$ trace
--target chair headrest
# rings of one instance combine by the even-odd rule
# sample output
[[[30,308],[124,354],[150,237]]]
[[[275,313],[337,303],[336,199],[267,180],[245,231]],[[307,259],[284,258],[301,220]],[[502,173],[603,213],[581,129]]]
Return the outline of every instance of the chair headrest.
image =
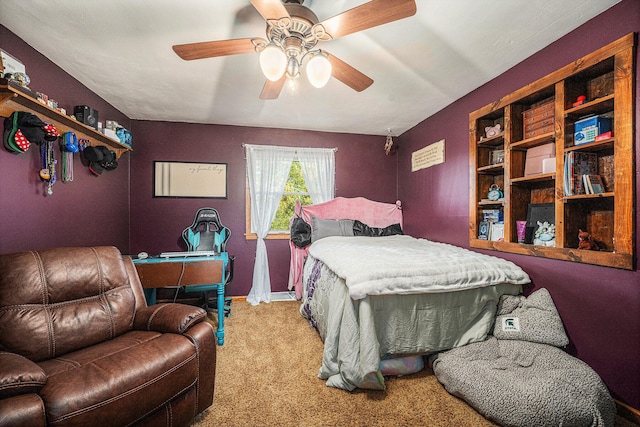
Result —
[[[192,227],[194,227],[202,223],[214,223],[220,229],[224,227],[221,223],[217,210],[210,208],[201,208],[196,213]]]

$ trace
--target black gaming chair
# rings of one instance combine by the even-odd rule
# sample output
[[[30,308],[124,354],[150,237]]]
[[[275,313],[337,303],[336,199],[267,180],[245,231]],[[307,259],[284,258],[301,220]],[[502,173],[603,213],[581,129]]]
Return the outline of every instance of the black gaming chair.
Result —
[[[187,246],[187,251],[213,251],[217,253],[222,254],[226,252],[226,244],[229,239],[231,234],[230,230],[221,223],[217,210],[210,208],[200,208],[196,214],[193,223],[182,232],[182,236]],[[217,297],[217,289],[217,285],[197,285],[184,288],[186,292],[204,292],[205,308],[210,309],[221,309],[216,305]],[[227,255],[229,260],[225,277],[225,290],[233,279],[234,263],[236,257]],[[224,309],[224,315],[228,317],[230,314],[231,298],[225,298]],[[212,296],[209,294],[216,294]]]

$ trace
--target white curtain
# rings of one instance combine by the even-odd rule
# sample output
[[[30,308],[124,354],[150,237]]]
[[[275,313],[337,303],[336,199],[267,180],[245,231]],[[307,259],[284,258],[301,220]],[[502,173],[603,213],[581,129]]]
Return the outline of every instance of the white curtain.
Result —
[[[297,150],[297,157],[300,163],[304,179],[312,201],[315,204],[326,202],[334,198],[335,180],[335,149],[327,149],[303,148]]]
[[[270,303],[271,291],[268,260],[265,240],[280,203],[293,161],[296,155],[296,148],[253,145],[245,145],[246,151],[251,204],[251,223],[257,236],[256,253],[252,283],[252,287],[246,301],[253,305],[257,305],[262,302]]]

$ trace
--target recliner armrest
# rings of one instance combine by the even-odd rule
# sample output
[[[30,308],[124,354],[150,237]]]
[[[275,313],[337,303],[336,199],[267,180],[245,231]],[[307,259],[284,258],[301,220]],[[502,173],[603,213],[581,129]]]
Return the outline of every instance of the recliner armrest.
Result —
[[[38,393],[47,382],[47,378],[45,373],[41,367],[34,362],[22,356],[15,353],[5,352],[0,352],[0,399],[23,394],[34,393]]]
[[[194,325],[201,322],[206,319],[207,315],[206,311],[201,308],[178,303],[167,303],[163,304],[157,304],[139,309],[136,313],[134,321],[134,329],[141,330],[154,331],[164,333],[174,333],[181,334]]]

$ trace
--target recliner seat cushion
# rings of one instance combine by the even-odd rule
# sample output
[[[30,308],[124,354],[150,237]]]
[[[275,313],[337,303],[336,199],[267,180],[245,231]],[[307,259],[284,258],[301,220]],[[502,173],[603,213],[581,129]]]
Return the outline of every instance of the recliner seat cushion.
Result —
[[[186,337],[175,334],[164,334],[146,331],[131,331],[112,340],[53,359],[39,363],[49,378],[47,384],[42,390],[41,395],[45,405],[48,423],[52,425],[75,425],[82,426],[93,425],[98,419],[110,425],[127,425],[139,418],[126,409],[134,402],[137,414],[149,414],[161,407],[158,402],[166,403],[193,387],[198,376],[199,362],[192,342]],[[192,417],[196,415],[196,395],[189,404]]]

